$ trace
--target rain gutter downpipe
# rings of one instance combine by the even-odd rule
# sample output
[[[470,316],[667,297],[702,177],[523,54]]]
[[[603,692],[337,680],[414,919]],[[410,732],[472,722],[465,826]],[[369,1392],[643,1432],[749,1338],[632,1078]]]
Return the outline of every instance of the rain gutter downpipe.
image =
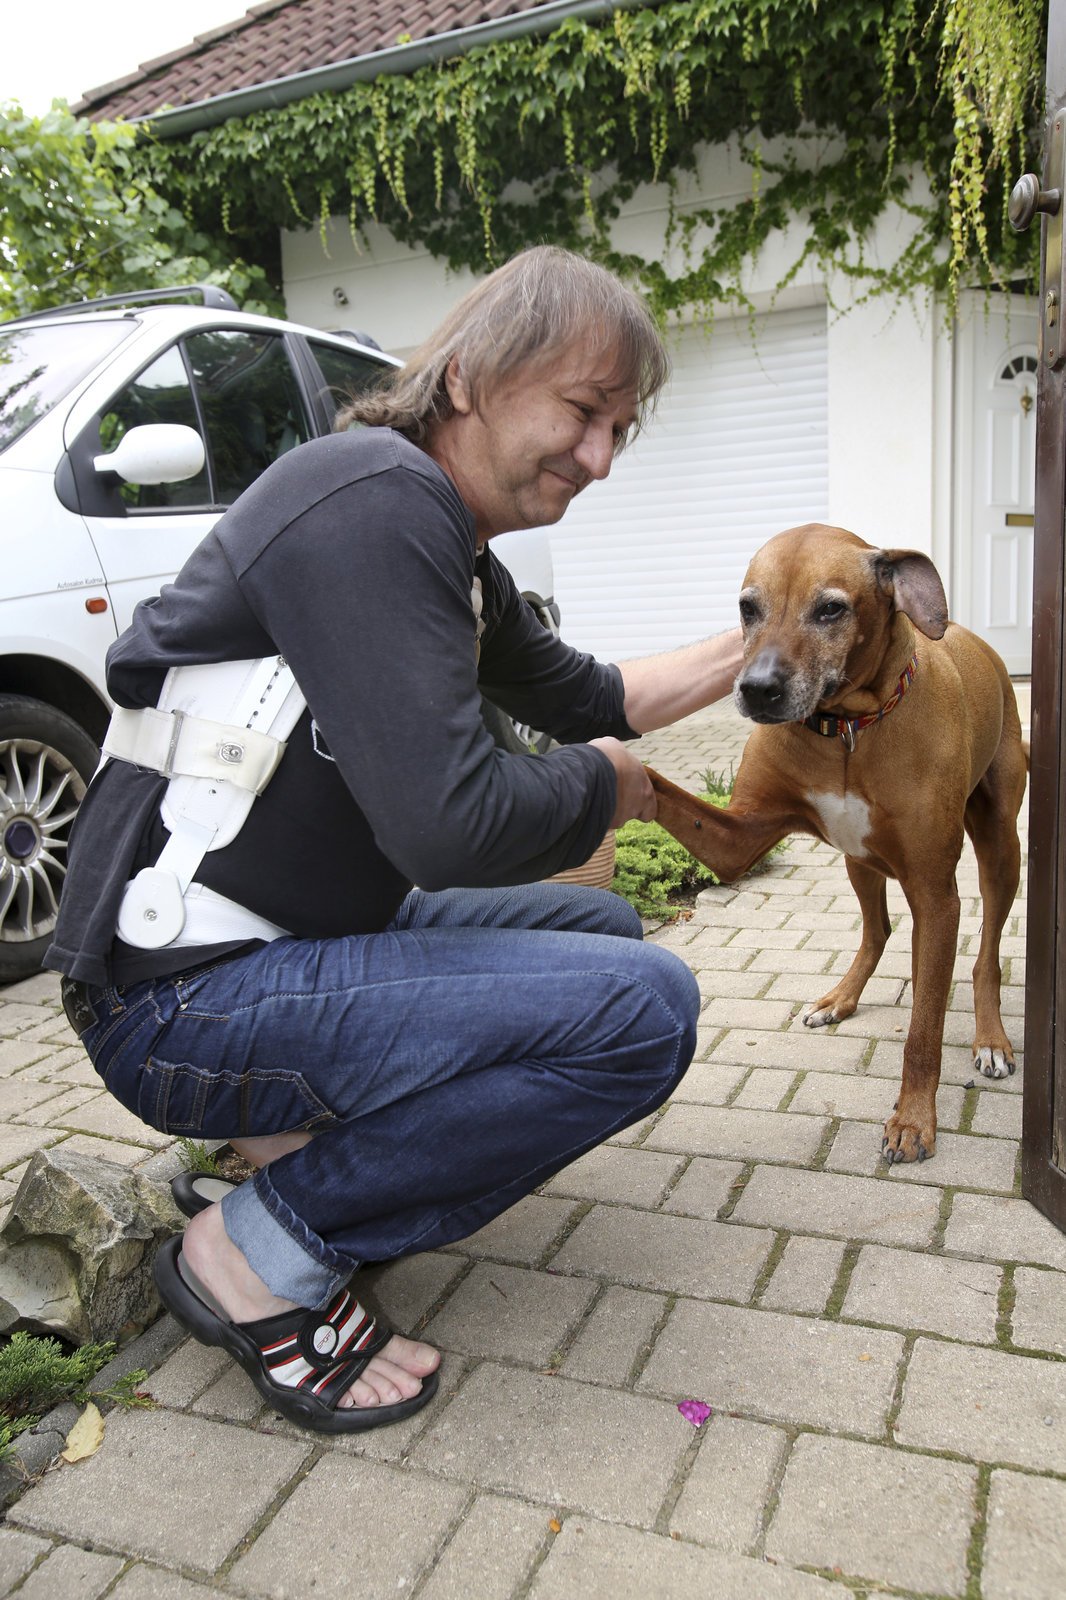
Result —
[[[531,11],[451,31],[233,91],[191,104],[138,117],[137,121],[150,122],[154,136],[165,139],[178,137],[260,110],[278,107],[320,92],[341,90],[356,82],[371,80],[380,76],[406,74],[433,63],[490,43],[548,32],[570,19],[598,20],[616,11],[649,4],[649,0],[554,0]]]

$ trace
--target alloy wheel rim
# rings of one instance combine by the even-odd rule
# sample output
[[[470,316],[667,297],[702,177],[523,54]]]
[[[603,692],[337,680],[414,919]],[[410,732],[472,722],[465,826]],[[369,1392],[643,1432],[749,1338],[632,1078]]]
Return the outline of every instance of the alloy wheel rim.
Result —
[[[87,786],[74,765],[56,749],[38,740],[20,738],[0,741],[0,943],[26,943],[44,937],[54,929],[62,884],[66,871],[66,854],[70,829]]]

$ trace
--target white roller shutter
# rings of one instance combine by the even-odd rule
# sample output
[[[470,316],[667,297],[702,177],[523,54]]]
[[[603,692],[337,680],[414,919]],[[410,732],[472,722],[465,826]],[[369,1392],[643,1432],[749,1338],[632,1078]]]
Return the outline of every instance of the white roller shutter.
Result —
[[[562,632],[567,641],[608,661],[657,652],[735,626],[740,583],[751,555],[767,538],[786,527],[826,517],[828,474],[826,312],[821,309],[769,314],[755,323],[718,319],[711,330],[687,329],[672,346],[673,376],[649,429],[614,466],[607,482],[590,485],[551,532],[556,596],[562,610]]]

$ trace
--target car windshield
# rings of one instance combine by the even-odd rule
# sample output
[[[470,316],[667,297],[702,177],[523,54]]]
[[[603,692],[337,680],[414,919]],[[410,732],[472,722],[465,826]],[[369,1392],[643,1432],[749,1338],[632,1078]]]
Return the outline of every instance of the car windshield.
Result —
[[[132,330],[133,324],[118,318],[85,323],[63,322],[37,325],[31,324],[0,329],[0,453],[39,420]]]

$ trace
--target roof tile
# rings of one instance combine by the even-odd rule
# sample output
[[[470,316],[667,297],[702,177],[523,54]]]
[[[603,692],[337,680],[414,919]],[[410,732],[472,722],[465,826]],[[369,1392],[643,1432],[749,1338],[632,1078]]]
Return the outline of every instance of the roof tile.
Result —
[[[345,60],[394,48],[402,34],[414,41],[541,8],[548,0],[264,0],[240,17],[198,36],[192,41],[140,66],[137,72],[87,91],[73,109],[96,119],[146,116],[164,106],[183,106]]]

